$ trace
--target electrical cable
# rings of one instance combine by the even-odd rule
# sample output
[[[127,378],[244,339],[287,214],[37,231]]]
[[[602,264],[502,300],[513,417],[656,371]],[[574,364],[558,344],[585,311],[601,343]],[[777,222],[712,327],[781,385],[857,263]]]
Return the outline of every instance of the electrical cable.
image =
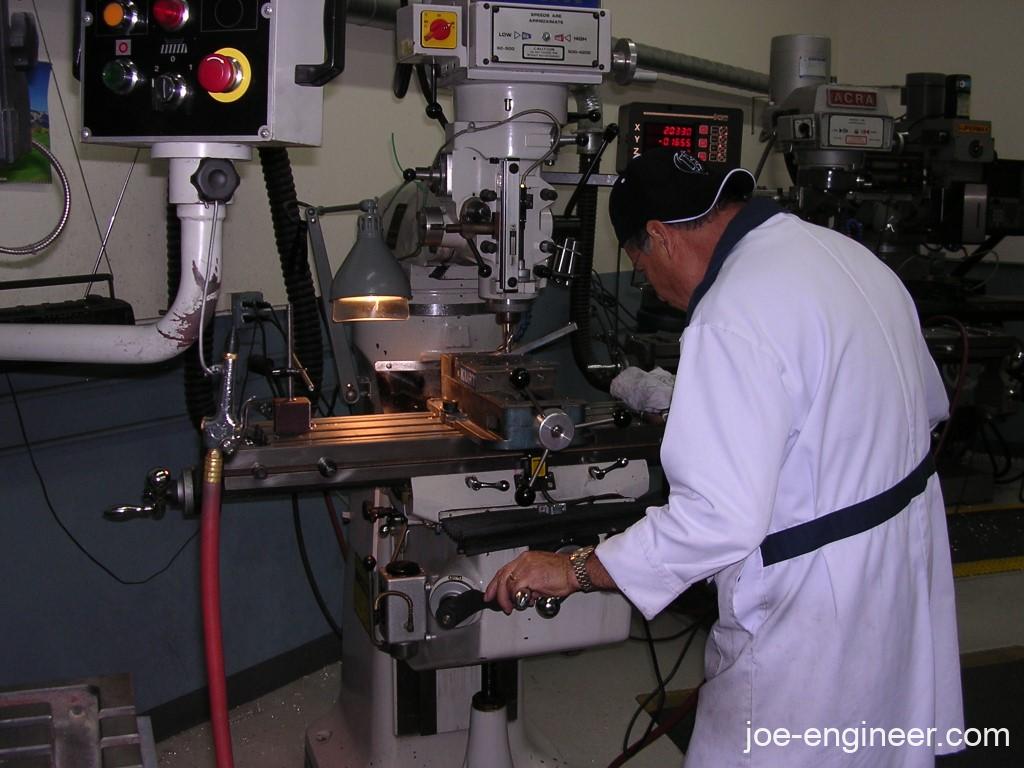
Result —
[[[99,248],[96,257],[91,274],[94,275],[98,272],[104,254],[107,253],[107,245],[122,203],[142,149],[136,149],[129,168],[109,220],[107,228],[104,234]],[[86,298],[93,284],[91,281],[87,286],[85,292]]]
[[[339,640],[343,642],[342,631],[329,610],[317,583],[311,565],[305,543],[299,509],[298,494],[291,494],[291,500],[294,530],[299,552],[306,578],[314,598],[325,620]]]
[[[929,318],[922,325],[927,326],[942,322],[941,323],[953,325],[959,331],[961,338],[961,358],[959,370],[952,399],[950,399],[949,414],[933,453],[936,459],[940,456],[945,445],[956,412],[958,408],[966,375],[969,357],[969,337],[966,328],[960,321],[953,317],[940,315]]]
[[[93,555],[74,535],[58,514],[50,497],[48,488],[34,455],[34,451],[29,440],[23,416],[10,374],[5,374],[6,379],[19,428],[32,468],[40,486],[48,510],[58,526],[76,548],[91,562],[115,581],[124,586],[136,586],[148,583],[169,570],[186,548],[200,534],[198,529],[186,538],[164,565],[144,578],[138,579],[127,579],[119,575]]]
[[[438,149],[435,156],[433,165],[436,165],[442,152],[459,137],[467,133],[473,133],[497,128],[529,114],[540,114],[548,118],[552,123],[555,129],[555,138],[550,149],[521,176],[526,176],[538,165],[545,160],[551,153],[557,149],[560,143],[562,127],[556,116],[547,110],[539,109],[527,109],[516,113],[511,116],[500,121],[479,127],[472,121],[467,127],[453,133]]]
[[[206,326],[205,316],[212,270],[213,254],[216,237],[216,229],[220,203],[216,200],[213,204],[213,214],[204,280],[199,319],[199,326],[200,342]],[[207,366],[203,346],[201,342],[198,346],[200,368],[206,376],[211,377],[218,375],[216,371]]]
[[[647,644],[654,672],[657,685],[658,697],[657,713],[655,717],[650,718],[649,722],[640,741],[646,739],[655,726],[657,719],[661,716],[665,702],[667,693],[665,689],[666,683],[662,677],[655,644],[651,633],[649,621],[643,616],[642,620],[645,636],[645,640]],[[626,747],[628,750],[628,743]]]
[[[37,241],[24,246],[0,246],[0,254],[18,256],[31,255],[43,250],[53,243],[62,233],[69,219],[71,207],[71,196],[69,182],[64,169],[50,150],[39,142],[32,140],[31,145],[44,156],[56,172],[62,189],[63,203],[62,213],[56,225],[49,234]],[[93,269],[92,275],[96,273],[97,269]]]
[[[348,562],[350,547],[346,539],[332,499],[330,491],[324,491],[323,495],[328,516],[336,537],[343,560]]]
[[[755,170],[754,174],[755,186],[758,181],[768,158],[777,138],[777,134],[773,131],[766,144]]]
[[[694,623],[690,623],[681,629],[669,635],[653,638],[654,643],[669,642],[678,639],[684,636],[693,629]],[[633,641],[646,642],[646,638],[644,637],[635,636],[631,634],[628,639]]]
[[[629,744],[629,739],[634,725],[640,714],[647,706],[668,684],[673,679],[695,638],[698,630],[710,616],[705,615],[688,629],[689,636],[686,641],[670,672],[656,690],[651,692],[639,705],[630,720],[624,735],[622,755],[628,755],[625,759],[614,765],[621,765],[641,750],[640,744],[644,742],[644,746],[650,742],[646,740],[650,733],[646,735],[633,744]],[[660,711],[654,715],[655,720],[660,716]]]

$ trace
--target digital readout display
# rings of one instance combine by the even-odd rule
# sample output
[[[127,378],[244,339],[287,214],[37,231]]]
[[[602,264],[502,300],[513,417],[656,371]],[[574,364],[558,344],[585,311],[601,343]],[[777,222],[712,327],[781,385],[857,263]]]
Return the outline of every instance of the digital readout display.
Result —
[[[677,119],[671,122],[644,121],[640,152],[656,147],[663,147],[687,151],[702,162],[727,162],[729,132],[727,125],[701,122],[682,123]]]

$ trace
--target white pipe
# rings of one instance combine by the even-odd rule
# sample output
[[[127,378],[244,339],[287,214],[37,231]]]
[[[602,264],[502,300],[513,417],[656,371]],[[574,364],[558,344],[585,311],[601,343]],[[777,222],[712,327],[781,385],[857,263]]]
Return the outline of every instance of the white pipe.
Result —
[[[200,159],[175,157],[170,160],[169,201],[177,204],[177,213],[181,223],[181,277],[176,297],[168,312],[155,323],[143,325],[29,324],[0,324],[0,360],[110,364],[146,364],[166,361],[186,350],[199,336],[204,282],[209,269],[209,287],[205,317],[208,323],[214,316],[222,276],[221,243],[222,224],[226,211],[225,204],[217,206],[200,202],[189,180]]]

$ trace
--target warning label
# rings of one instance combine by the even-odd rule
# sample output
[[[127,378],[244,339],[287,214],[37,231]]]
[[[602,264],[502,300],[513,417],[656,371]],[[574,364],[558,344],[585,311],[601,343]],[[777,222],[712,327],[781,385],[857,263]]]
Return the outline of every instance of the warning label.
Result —
[[[563,47],[559,46],[537,45],[524,45],[522,55],[524,59],[558,61],[562,61],[565,57],[565,52]]]

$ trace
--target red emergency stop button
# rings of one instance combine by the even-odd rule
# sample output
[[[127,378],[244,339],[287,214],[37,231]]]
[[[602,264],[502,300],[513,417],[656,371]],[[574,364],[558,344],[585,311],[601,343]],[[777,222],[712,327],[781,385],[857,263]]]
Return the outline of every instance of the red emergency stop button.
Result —
[[[154,0],[152,7],[152,17],[159,27],[168,32],[174,32],[183,28],[189,19],[189,4],[184,0]]]
[[[440,41],[447,40],[450,36],[452,32],[452,24],[444,19],[438,18],[430,22],[429,33],[426,40],[433,40]]]
[[[202,59],[198,66],[197,73],[197,79],[201,88],[212,94],[229,93],[237,88],[242,83],[242,69],[240,63],[234,58],[221,54],[216,53],[208,55]]]

